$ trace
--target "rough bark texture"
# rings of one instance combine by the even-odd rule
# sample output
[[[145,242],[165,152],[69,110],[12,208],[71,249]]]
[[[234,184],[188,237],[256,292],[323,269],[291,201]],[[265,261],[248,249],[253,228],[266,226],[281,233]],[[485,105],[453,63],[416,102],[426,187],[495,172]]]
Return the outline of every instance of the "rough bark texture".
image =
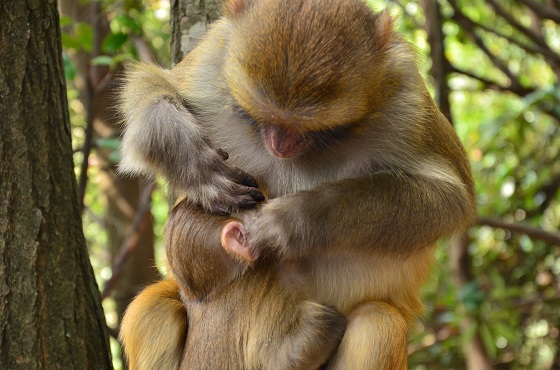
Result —
[[[204,34],[209,24],[216,20],[220,15],[220,5],[222,1],[218,0],[171,0],[171,59],[172,65],[177,63],[187,54],[193,49]]]
[[[0,258],[0,365],[6,369],[111,369],[111,363],[104,318],[82,231],[73,168],[65,83],[62,66],[59,23],[56,2],[52,0],[5,0],[0,3]]]

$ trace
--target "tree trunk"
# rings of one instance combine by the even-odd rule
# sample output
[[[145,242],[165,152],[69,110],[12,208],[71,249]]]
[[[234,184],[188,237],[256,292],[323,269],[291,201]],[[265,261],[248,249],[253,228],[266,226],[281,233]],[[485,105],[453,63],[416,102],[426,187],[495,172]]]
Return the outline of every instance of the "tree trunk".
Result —
[[[204,1],[198,0],[171,0],[171,61],[172,65],[177,63],[194,48],[205,33],[208,25],[217,19],[220,15],[220,0],[208,0]]]
[[[104,316],[83,236],[73,166],[65,82],[62,66],[59,23],[56,1],[32,0],[5,0],[0,3],[0,180],[0,306],[0,362],[5,369],[112,369]]]

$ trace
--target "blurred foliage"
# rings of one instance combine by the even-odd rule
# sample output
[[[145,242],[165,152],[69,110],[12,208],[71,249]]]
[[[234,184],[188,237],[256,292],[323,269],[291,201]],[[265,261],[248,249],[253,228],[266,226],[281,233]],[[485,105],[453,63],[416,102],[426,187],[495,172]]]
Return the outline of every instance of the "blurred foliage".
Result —
[[[557,74],[553,71],[560,49],[560,29],[554,21],[541,19],[518,1],[495,1],[517,22],[543,37],[554,58],[547,59],[531,50],[536,43],[506,21],[487,1],[439,1],[443,16],[445,55],[457,72],[450,74],[448,82],[451,89],[451,103],[454,125],[469,153],[477,187],[479,216],[497,218],[507,222],[521,222],[556,234],[560,221],[560,209],[558,194],[560,167],[558,156],[560,145],[558,110],[560,98]],[[510,231],[481,226],[471,228],[469,253],[473,280],[458,291],[455,287],[447,259],[448,245],[443,245],[438,256],[438,266],[434,282],[425,289],[429,315],[414,336],[412,344],[411,369],[460,369],[465,367],[460,346],[477,330],[480,334],[486,351],[496,368],[529,369],[557,369],[560,319],[560,248]],[[397,7],[406,33],[427,39],[426,33],[417,26],[425,23],[421,1],[400,1]],[[476,321],[470,332],[461,332],[460,323],[465,314],[473,315]],[[459,20],[459,11],[477,24],[467,29]],[[491,54],[492,58],[473,40],[472,30]],[[511,76],[497,66],[496,60],[501,61]],[[416,45],[427,45],[427,40]]]
[[[545,57],[533,50],[541,46],[506,20],[487,1],[458,1],[440,0],[443,19],[441,26],[445,36],[445,56],[455,69],[448,76],[454,125],[468,152],[476,180],[479,215],[514,223],[521,222],[556,234],[560,223],[558,189],[560,185],[559,136],[560,92],[558,85],[558,67],[553,65],[560,51],[560,30],[557,23],[549,19],[541,19],[518,1],[494,1],[518,23],[540,36],[554,57]],[[559,366],[560,308],[560,248],[525,235],[487,226],[476,226],[469,231],[472,281],[457,289],[448,260],[449,243],[441,242],[433,278],[425,289],[426,315],[412,335],[410,369],[465,369],[463,344],[479,332],[487,354],[496,368],[527,369],[551,369]],[[124,60],[139,57],[134,41],[138,37],[147,42],[160,64],[167,65],[169,56],[169,3],[165,1],[149,1],[143,2],[103,0],[102,8],[110,22],[110,33],[101,41],[101,54],[89,62],[93,65],[104,65],[114,69]],[[103,222],[104,208],[99,196],[101,190],[96,182],[97,164],[95,150],[90,157],[89,184],[85,200],[84,228],[99,286],[111,276],[111,264]],[[86,111],[78,96],[76,85],[80,77],[67,54],[72,52],[93,50],[93,29],[86,23],[75,23],[64,17],[60,19],[65,31],[62,38],[74,143],[77,149],[83,144]],[[429,84],[433,82],[428,73],[430,67],[429,52],[422,1],[391,1],[388,7],[397,20],[397,27],[417,48],[421,67]],[[168,212],[167,199],[159,189],[154,194],[152,211],[156,220],[156,233],[161,244],[162,226]],[[106,300],[108,322],[114,328],[117,324],[111,302]],[[118,141],[108,139],[97,142],[98,147],[118,148]],[[477,25],[469,29],[462,24],[457,9]],[[460,325],[466,314],[475,319],[474,324],[464,331]],[[377,9],[387,8],[387,1],[370,1]],[[77,173],[82,158],[76,152]],[[481,49],[476,40],[480,41],[493,57]],[[497,67],[496,60],[502,61],[504,68]],[[120,158],[115,151],[114,160]],[[158,248],[160,261],[162,248]]]
[[[80,151],[84,143],[88,112],[86,88],[90,66],[105,66],[109,71],[106,76],[118,79],[122,61],[139,59],[138,42],[147,48],[157,63],[164,66],[169,64],[169,36],[170,32],[169,17],[169,1],[152,0],[148,1],[129,1],[103,0],[100,4],[100,16],[107,20],[109,27],[108,33],[100,42],[99,55],[93,57],[95,34],[91,19],[79,23],[67,16],[61,16],[60,21],[62,29],[63,58],[68,89],[69,108],[75,157],[75,172],[78,177],[83,159]],[[99,175],[102,170],[96,149],[103,149],[111,151],[109,159],[116,163],[121,159],[118,149],[120,142],[116,136],[95,139],[92,151],[88,159],[88,185],[84,200],[85,208],[83,215],[84,231],[90,253],[90,258],[100,290],[112,275],[112,260],[106,221],[106,202],[102,192]],[[156,261],[163,262],[163,226],[167,216],[168,209],[165,191],[159,187],[153,194],[152,214],[154,218],[154,232],[156,236]],[[111,298],[106,298],[103,303],[109,328],[118,328],[115,301]],[[116,340],[111,337],[111,344],[115,369],[121,369],[120,348]],[[91,0],[76,0],[73,5],[87,10],[92,4]],[[75,56],[85,56],[86,72],[75,64],[81,58]]]
[[[102,11],[109,21],[111,31],[102,41],[101,54],[88,62],[92,65],[106,65],[116,68],[123,60],[138,59],[138,53],[133,38],[140,38],[145,41],[159,64],[166,66],[169,62],[169,2],[156,0],[141,2],[103,0]],[[84,104],[79,98],[79,80],[86,76],[77,76],[77,70],[68,55],[73,52],[92,52],[94,32],[90,24],[83,22],[74,22],[70,17],[61,17],[60,21],[63,28],[62,39],[64,51],[64,62],[68,88],[68,96],[75,156],[75,170],[77,175],[82,161],[80,149],[83,144],[87,113]],[[100,201],[100,190],[96,175],[101,170],[94,150],[89,159],[89,179],[85,202],[87,206],[84,216],[84,228],[92,256],[92,261],[100,284],[109,277],[111,264],[103,222],[104,206]],[[156,234],[161,236],[163,223],[167,216],[167,204],[164,196],[157,190],[154,196],[155,202],[152,210],[158,223]],[[118,149],[121,141],[115,137],[97,139],[93,147],[113,150],[112,159],[115,163],[121,158]],[[89,0],[79,0],[80,5],[90,4]],[[165,204],[164,208],[158,204]]]

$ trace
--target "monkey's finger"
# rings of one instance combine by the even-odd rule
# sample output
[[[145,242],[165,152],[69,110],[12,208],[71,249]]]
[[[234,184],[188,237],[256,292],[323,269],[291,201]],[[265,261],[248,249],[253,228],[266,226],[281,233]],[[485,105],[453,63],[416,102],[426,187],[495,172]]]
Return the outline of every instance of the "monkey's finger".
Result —
[[[265,200],[265,196],[257,189],[241,185],[234,190],[235,197],[236,196],[239,198],[252,200],[253,201],[260,202]]]
[[[251,189],[248,194],[251,198],[257,202],[260,202],[265,200],[265,196],[259,191],[255,189]]]
[[[228,159],[229,158],[229,154],[224,150],[220,148],[219,147],[216,151],[224,161]]]
[[[236,182],[242,185],[253,188],[258,188],[258,184],[256,180],[253,176],[242,170],[238,168],[233,168],[232,170],[232,174],[234,177]]]
[[[254,207],[260,202],[256,199],[261,199],[262,196],[263,195],[255,191],[251,191],[248,193],[244,193],[238,194],[235,196],[236,200],[236,204],[239,209],[249,209]]]
[[[232,213],[230,209],[226,206],[223,204],[213,204],[211,207],[210,212],[218,215],[225,216],[229,215]]]
[[[242,199],[238,204],[239,208],[242,209],[249,209],[254,207],[258,204],[256,201],[247,199]]]

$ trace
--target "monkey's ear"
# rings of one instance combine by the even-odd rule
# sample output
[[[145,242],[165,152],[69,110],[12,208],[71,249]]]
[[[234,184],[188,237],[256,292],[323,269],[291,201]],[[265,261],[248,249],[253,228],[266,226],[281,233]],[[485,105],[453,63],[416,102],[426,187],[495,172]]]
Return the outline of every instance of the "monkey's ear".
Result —
[[[245,239],[246,232],[244,226],[239,222],[235,221],[231,221],[226,224],[222,230],[221,237],[221,242],[223,247],[228,251],[240,257],[244,260],[250,263],[256,259],[250,250],[250,249],[246,243],[246,237]]]
[[[394,22],[388,9],[377,14],[375,25],[376,30],[377,34],[377,45],[378,49],[382,50],[386,49],[393,39],[395,34],[394,27]]]
[[[248,7],[251,1],[249,0],[226,0],[223,4],[223,14],[227,16],[228,17],[234,17],[244,12]]]

